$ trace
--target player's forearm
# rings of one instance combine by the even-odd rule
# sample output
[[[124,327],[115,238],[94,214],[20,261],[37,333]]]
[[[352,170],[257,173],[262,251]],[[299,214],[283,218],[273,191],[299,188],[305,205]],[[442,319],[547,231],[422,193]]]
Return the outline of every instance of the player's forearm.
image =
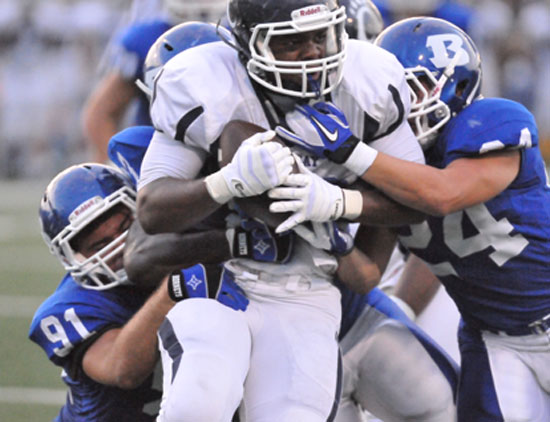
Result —
[[[117,132],[124,113],[133,97],[135,89],[132,82],[127,81],[117,74],[107,75],[96,87],[87,102],[82,117],[82,121],[84,132],[88,140],[94,146],[94,160],[101,162],[106,162],[108,158],[107,153],[107,148],[110,138]]]
[[[362,179],[382,191],[397,202],[424,213],[432,215],[444,215],[446,199],[451,189],[439,169],[429,166],[398,159],[385,154],[379,153],[376,159],[369,169],[362,175]]]
[[[353,291],[360,294],[366,294],[379,283],[381,275],[377,265],[358,249],[354,248],[348,255],[339,258],[339,265],[337,274],[340,280],[349,288]]]
[[[388,227],[393,227],[411,224],[417,224],[424,221],[425,217],[424,213],[399,203],[380,192],[376,190],[365,190],[361,190],[363,199],[362,212],[356,221],[365,225]]]
[[[153,371],[158,358],[157,331],[164,320],[165,316],[175,303],[168,297],[166,282],[163,282],[142,307],[122,328],[118,330],[118,334],[112,343],[105,346],[103,353],[96,353],[95,359],[102,362],[101,366],[97,365],[91,372],[85,359],[95,357],[86,355],[83,361],[84,368],[88,375],[97,381],[108,385],[112,385],[125,389],[133,389],[140,385]]]
[[[90,105],[91,109],[88,109],[83,119],[84,132],[88,141],[91,145],[93,150],[93,155],[92,159],[97,162],[105,163],[108,159],[107,148],[109,140],[118,131],[118,121],[114,116],[107,114],[105,110],[98,109],[99,105]]]
[[[409,305],[417,316],[424,310],[434,297],[441,285],[438,278],[432,272],[426,264],[419,258],[411,254],[408,258],[405,268],[396,286],[394,295]]]
[[[355,237],[355,247],[368,257],[369,260],[376,264],[379,272],[383,274],[389,261],[394,248],[395,247],[397,235],[391,228],[380,227],[361,225],[358,230]]]
[[[225,230],[212,230],[196,233],[169,233],[154,235],[147,235],[138,227],[132,227],[127,240],[124,255],[124,265],[130,280],[136,284],[145,286],[157,284],[163,276],[176,269],[189,267],[198,263],[217,263],[222,262],[230,258],[230,248],[226,237]]]
[[[195,224],[201,221],[221,206],[221,204],[213,200],[206,188],[204,180],[200,179],[194,180],[185,180],[173,178],[161,178],[151,182],[139,190],[137,204],[139,221],[146,232],[150,234],[173,232],[181,233],[190,228]]]

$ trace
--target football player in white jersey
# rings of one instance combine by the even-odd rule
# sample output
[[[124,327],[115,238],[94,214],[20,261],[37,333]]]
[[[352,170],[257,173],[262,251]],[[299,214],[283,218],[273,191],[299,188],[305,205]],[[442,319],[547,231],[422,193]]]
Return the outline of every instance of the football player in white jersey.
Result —
[[[366,42],[348,41],[344,29],[345,11],[334,0],[256,1],[230,0],[228,10],[235,41],[228,43],[218,42],[188,50],[172,59],[156,77],[151,107],[152,118],[156,131],[143,163],[138,196],[138,217],[147,231],[153,233],[186,230],[234,198],[254,197],[285,181],[295,160],[288,149],[268,140],[274,136],[271,132],[255,135],[244,142],[228,165],[204,178],[200,174],[208,158],[216,156],[217,140],[231,120],[243,120],[267,129],[293,117],[294,106],[329,98],[347,114],[353,133],[372,147],[403,159],[423,162],[423,157],[415,137],[405,120],[410,104],[403,69],[392,56]],[[336,256],[297,237],[291,259],[285,263],[260,263],[246,259],[230,260],[226,266],[235,273],[237,283],[246,291],[250,304],[242,314],[250,330],[250,341],[243,341],[241,351],[234,359],[246,372],[241,415],[245,420],[278,421],[324,421],[333,417],[338,380],[338,347],[336,339],[340,321],[340,293],[332,282],[337,266]],[[325,181],[322,177],[333,177],[345,183],[353,182],[356,176],[341,166],[294,148],[304,165],[305,176],[332,200],[329,207],[319,207],[315,197],[309,205],[321,217],[355,219],[360,213],[368,224],[399,224],[419,217],[375,193],[341,188]],[[368,163],[355,162],[349,157],[357,173]],[[186,411],[173,402],[172,412]],[[227,386],[232,391],[242,391],[242,386]]]

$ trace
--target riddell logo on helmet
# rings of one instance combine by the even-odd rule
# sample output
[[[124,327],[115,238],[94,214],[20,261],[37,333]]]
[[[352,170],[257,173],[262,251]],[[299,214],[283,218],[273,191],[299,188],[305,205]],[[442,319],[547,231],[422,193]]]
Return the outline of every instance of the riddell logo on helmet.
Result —
[[[308,8],[302,9],[299,12],[301,17],[310,16],[321,12],[321,6],[316,6]]]
[[[79,218],[89,210],[96,204],[100,203],[103,199],[99,196],[96,196],[86,201],[81,204],[70,214],[69,219],[70,222],[74,222],[75,220]]]
[[[295,10],[291,14],[291,18],[296,21],[300,21],[302,20],[305,22],[313,21],[321,19],[328,19],[330,16],[330,12],[326,5],[314,5]]]

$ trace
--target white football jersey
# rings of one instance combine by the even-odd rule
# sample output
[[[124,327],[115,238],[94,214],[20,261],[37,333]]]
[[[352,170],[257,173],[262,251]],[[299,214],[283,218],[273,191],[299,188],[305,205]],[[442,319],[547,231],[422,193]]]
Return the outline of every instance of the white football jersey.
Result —
[[[232,120],[244,120],[269,129],[269,122],[236,51],[221,41],[186,50],[169,61],[157,77],[151,108],[151,116],[156,132],[142,164],[140,187],[160,177],[193,178],[197,176],[206,157],[228,122]],[[365,42],[349,40],[343,74],[343,80],[331,94],[332,102],[345,113],[353,134],[378,150],[403,159],[423,162],[422,151],[406,120],[410,107],[410,96],[403,69],[394,56],[382,49]],[[289,264],[272,264],[241,259],[229,262],[234,272],[266,273],[278,276],[295,275],[330,282],[337,267],[337,261],[332,255],[312,247],[300,238]],[[308,168],[323,177],[328,177],[351,183],[357,178],[344,168],[325,159],[314,157],[298,147],[292,147]]]

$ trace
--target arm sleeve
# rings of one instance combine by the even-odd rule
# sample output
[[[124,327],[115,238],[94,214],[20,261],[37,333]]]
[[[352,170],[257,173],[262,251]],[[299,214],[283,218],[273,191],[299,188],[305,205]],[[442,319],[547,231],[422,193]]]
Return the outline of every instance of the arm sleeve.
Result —
[[[140,178],[138,184],[138,190],[153,181],[160,178],[167,177],[171,177],[183,179],[193,179],[198,175],[206,159],[206,152],[197,148],[192,147],[180,142],[176,141],[163,133],[156,131],[145,154],[141,168]]]
[[[78,379],[82,371],[82,360],[86,352],[97,339],[106,332],[112,329],[121,327],[120,325],[110,324],[97,331],[91,336],[87,338],[83,341],[81,343],[77,344],[68,357],[68,361],[65,367],[65,369],[71,378],[74,380]]]

